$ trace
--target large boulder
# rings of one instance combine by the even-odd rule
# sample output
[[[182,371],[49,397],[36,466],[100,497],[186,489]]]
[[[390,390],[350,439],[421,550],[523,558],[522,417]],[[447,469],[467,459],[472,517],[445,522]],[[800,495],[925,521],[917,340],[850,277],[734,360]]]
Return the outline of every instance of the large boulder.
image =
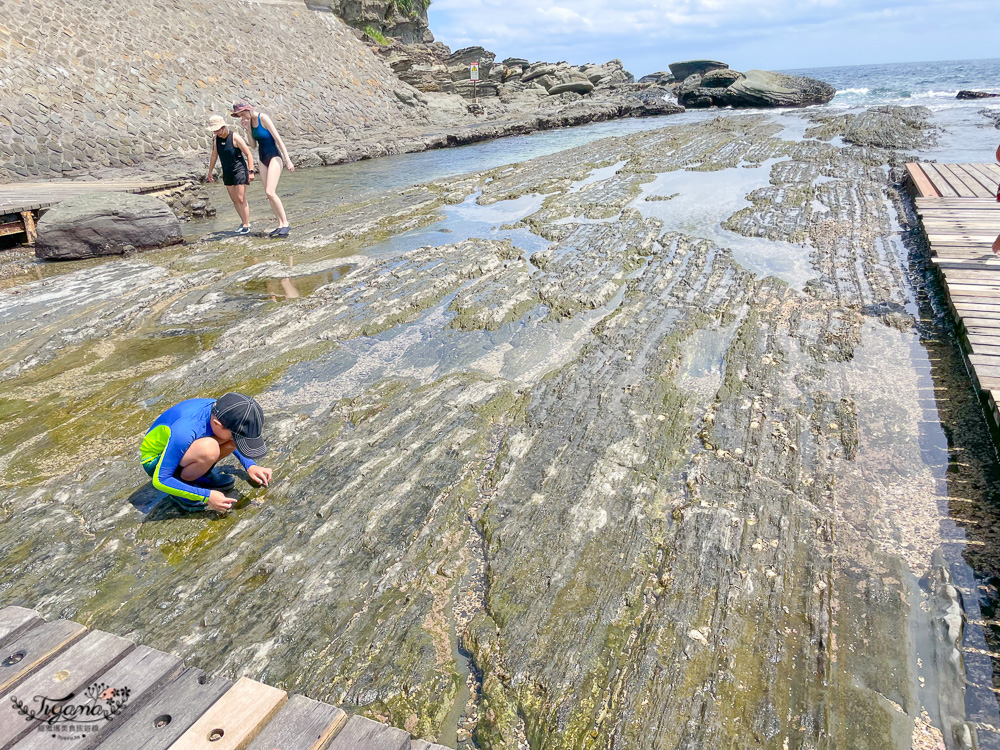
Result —
[[[109,255],[121,255],[129,251],[156,248],[182,242],[181,223],[165,202],[156,197],[123,193],[88,193],[62,201],[44,214],[38,223],[35,249],[37,257],[50,260],[67,260]]]
[[[558,71],[554,76],[556,82],[552,85],[547,87],[549,95],[557,95],[566,92],[571,92],[581,94],[587,94],[595,88],[594,83],[589,80],[587,76],[578,69],[567,69]]]
[[[836,89],[829,84],[812,78],[759,70],[751,70],[746,72],[742,78],[713,96],[726,105],[736,107],[794,107],[827,103],[835,96]]]
[[[521,77],[521,81],[526,83],[542,76],[550,75],[556,72],[557,67],[554,63],[536,62],[525,69]]]
[[[692,75],[703,75],[709,71],[729,68],[728,64],[716,61],[706,60],[692,60],[670,63],[668,66],[675,80],[682,81]]]
[[[966,90],[960,90],[956,96],[957,99],[966,100],[972,100],[976,99],[1000,97],[1000,94],[980,91]]]

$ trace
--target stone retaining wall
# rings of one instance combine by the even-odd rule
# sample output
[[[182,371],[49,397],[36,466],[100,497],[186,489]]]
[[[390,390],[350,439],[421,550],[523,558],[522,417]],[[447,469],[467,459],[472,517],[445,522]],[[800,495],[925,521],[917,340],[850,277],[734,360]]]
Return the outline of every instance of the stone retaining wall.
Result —
[[[337,16],[312,11],[300,0],[4,0],[0,2],[0,181],[86,174],[102,167],[119,168],[172,160],[188,161],[211,146],[204,125],[210,113],[225,114],[234,99],[248,97],[273,116],[287,142],[319,142],[358,138],[366,129],[385,129],[413,118],[392,92],[402,85],[385,64],[367,49]]]

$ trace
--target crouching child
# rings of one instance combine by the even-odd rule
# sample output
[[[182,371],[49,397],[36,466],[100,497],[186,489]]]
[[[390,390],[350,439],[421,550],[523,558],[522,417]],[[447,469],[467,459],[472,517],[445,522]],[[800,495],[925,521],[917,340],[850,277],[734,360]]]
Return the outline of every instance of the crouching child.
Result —
[[[258,466],[254,459],[263,457],[267,451],[263,435],[263,412],[253,398],[237,393],[227,393],[218,399],[198,398],[182,401],[161,414],[146,433],[141,445],[141,461],[155,488],[172,496],[182,508],[191,511],[201,511],[210,508],[218,512],[227,512],[236,501],[222,494],[234,486],[235,478],[214,468],[217,462],[234,453],[252,480],[265,486],[269,485],[273,470]]]

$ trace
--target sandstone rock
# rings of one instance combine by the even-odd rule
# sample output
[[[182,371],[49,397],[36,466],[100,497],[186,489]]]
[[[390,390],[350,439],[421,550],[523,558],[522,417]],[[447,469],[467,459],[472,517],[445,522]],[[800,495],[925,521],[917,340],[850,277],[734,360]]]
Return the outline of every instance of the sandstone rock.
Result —
[[[742,73],[729,69],[717,69],[705,73],[701,81],[701,86],[707,88],[726,88],[744,77]]]
[[[758,70],[746,71],[744,77],[722,91],[719,96],[725,104],[735,107],[793,107],[827,103],[835,96],[836,89],[827,83],[811,78]]]
[[[690,61],[676,62],[668,64],[671,73],[676,80],[682,81],[692,75],[698,74],[703,75],[709,71],[729,68],[728,64],[716,61],[706,60],[694,60]]]
[[[466,80],[470,78],[470,64],[476,62],[480,64],[480,78],[484,79],[488,77],[493,66],[496,54],[486,50],[480,46],[473,46],[454,51],[447,59],[447,64],[452,73],[452,80]]]
[[[557,67],[555,64],[540,62],[536,62],[525,69],[521,77],[521,81],[525,83],[545,75],[550,75],[556,72]]]
[[[576,69],[569,69],[560,71],[554,76],[555,82],[552,86],[548,87],[549,95],[557,95],[566,92],[572,92],[580,94],[586,94],[594,89],[594,84],[589,80],[585,74]]]
[[[180,222],[165,202],[152,196],[117,193],[94,193],[71,198],[58,204],[42,216],[37,226],[36,256],[43,259],[56,260],[78,259],[106,255],[120,255],[133,249],[146,249],[181,243],[182,239]]]
[[[573,80],[561,83],[557,83],[548,90],[549,95],[558,95],[567,92],[573,92],[579,94],[586,94],[594,89],[594,84],[586,80]]]
[[[523,71],[523,70],[529,66],[529,61],[523,58],[508,57],[502,61],[503,65],[509,68],[517,68]]]
[[[532,82],[544,87],[547,91],[551,90],[554,86],[562,82],[560,78],[557,74],[543,75]]]
[[[971,100],[976,99],[1000,97],[1000,94],[979,91],[965,90],[960,90],[957,94],[956,98],[962,100]]]
[[[641,84],[648,83],[656,85],[662,85],[668,83],[674,83],[676,80],[670,71],[660,71],[642,76],[637,82]]]
[[[420,91],[412,87],[405,87],[401,86],[393,91],[396,98],[401,102],[409,106],[418,106],[426,104],[426,100]]]

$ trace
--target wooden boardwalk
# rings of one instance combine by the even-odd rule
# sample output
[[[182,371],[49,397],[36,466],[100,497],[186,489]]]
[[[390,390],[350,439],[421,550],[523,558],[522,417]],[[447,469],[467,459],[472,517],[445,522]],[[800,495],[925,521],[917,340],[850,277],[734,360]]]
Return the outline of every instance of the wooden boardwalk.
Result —
[[[947,299],[957,327],[969,367],[996,429],[1000,428],[1000,259],[992,253],[991,246],[1000,233],[1000,204],[996,200],[997,185],[1000,181],[1000,165],[955,165],[912,163],[905,165],[916,192],[917,210],[930,246],[933,262],[943,282]]]
[[[67,179],[47,182],[24,182],[0,184],[0,237],[8,235],[25,234],[28,242],[33,244],[35,233],[35,223],[38,213],[67,198],[92,192],[114,192],[147,193],[168,189],[180,185],[183,181],[101,180],[88,181]]]
[[[273,750],[447,750],[442,746],[411,738],[409,733],[357,716],[348,718],[341,709],[296,695],[290,698],[285,691],[245,678],[233,683],[225,678],[208,679],[200,669],[185,667],[179,658],[101,631],[92,631],[79,624],[64,620],[45,622],[35,611],[16,607],[0,608],[0,750]]]

